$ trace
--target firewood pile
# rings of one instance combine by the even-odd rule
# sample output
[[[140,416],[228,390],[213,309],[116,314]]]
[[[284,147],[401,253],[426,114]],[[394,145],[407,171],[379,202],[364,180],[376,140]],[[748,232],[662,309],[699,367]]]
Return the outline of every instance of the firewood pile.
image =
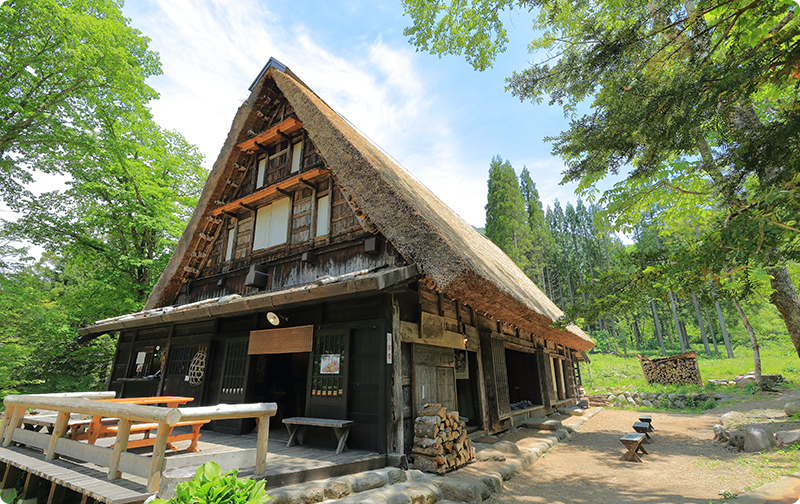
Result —
[[[607,406],[611,404],[609,400],[607,399],[608,395],[596,394],[592,395],[586,395],[585,397],[588,401],[588,406]]]
[[[692,351],[670,357],[666,357],[651,359],[645,356],[639,356],[640,363],[646,380],[649,384],[660,384],[664,385],[681,384],[692,384],[703,385],[696,352]]]
[[[457,412],[447,411],[441,404],[429,403],[424,405],[415,421],[415,434],[412,454],[415,469],[440,475],[463,466],[474,460],[475,453],[470,441],[467,437],[466,425],[464,421],[460,421]]]

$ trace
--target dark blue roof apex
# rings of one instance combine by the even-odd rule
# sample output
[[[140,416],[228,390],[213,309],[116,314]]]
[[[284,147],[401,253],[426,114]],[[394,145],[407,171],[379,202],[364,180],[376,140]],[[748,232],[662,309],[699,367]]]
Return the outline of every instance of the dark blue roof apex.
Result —
[[[281,72],[285,72],[287,69],[286,65],[283,64],[271,56],[266,64],[259,73],[255,80],[253,82],[248,89],[248,90],[252,91],[255,86],[266,72],[270,68],[275,68]]]

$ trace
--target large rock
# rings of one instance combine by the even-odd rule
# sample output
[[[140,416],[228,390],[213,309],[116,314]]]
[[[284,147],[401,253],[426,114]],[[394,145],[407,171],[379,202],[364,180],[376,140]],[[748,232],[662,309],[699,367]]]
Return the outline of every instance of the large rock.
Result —
[[[646,399],[642,401],[642,403],[643,405],[649,408],[653,408],[654,406],[653,402],[652,402],[648,399]]]
[[[744,450],[747,452],[758,452],[766,450],[776,445],[776,442],[774,434],[770,428],[761,424],[752,424],[746,426],[744,429]]]
[[[794,430],[790,431],[780,431],[775,434],[776,440],[780,443],[787,444],[800,443],[800,430]]]
[[[532,418],[525,420],[522,424],[524,427],[545,430],[549,430],[554,431],[563,428],[560,420],[557,420],[545,418]]]
[[[784,407],[784,411],[788,417],[800,413],[800,400],[797,401],[793,401],[786,403]]]

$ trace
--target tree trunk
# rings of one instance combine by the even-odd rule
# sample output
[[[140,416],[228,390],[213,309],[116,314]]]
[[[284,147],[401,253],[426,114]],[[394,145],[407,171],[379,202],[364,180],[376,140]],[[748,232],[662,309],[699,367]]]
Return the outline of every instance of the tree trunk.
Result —
[[[641,353],[641,335],[637,320],[634,316],[633,321],[633,326],[636,344],[637,351]]]
[[[566,277],[567,281],[570,304],[571,307],[574,306],[574,302],[573,291],[571,284],[569,266],[567,253],[565,248],[564,257],[564,264]]]
[[[720,324],[720,330],[722,334],[724,343],[726,348],[728,358],[735,358],[731,346],[730,341],[724,319],[724,316],[722,311],[718,300],[715,300],[715,306],[718,317]]]
[[[772,277],[770,282],[774,291],[770,297],[770,302],[775,305],[782,317],[799,358],[800,356],[800,300],[794,286],[786,266],[779,266],[766,270]]]
[[[675,326],[677,338],[679,342],[680,348],[682,353],[686,351],[686,347],[682,333],[679,320],[677,315],[676,304],[674,300],[674,295],[671,289],[668,293],[669,302],[672,315]]]
[[[715,356],[718,358],[720,357],[716,337],[713,328],[713,324],[707,307],[704,307],[705,316],[708,324],[708,328],[713,344]]]
[[[761,375],[761,363],[759,346],[753,329],[739,303],[735,298],[733,302],[736,309],[750,337],[751,345],[753,350],[754,364],[754,370],[756,381],[759,387],[763,389]]]
[[[696,295],[692,292],[692,299],[695,310],[698,323],[700,329],[706,355],[711,356],[708,339],[706,332],[705,327],[699,305]]]
[[[651,306],[652,314],[654,322],[654,326],[659,346],[660,347],[662,356],[666,356],[666,352],[665,348],[659,320],[655,304],[655,303],[652,299],[650,302]]]
[[[674,348],[674,346],[671,333],[669,330],[668,323],[662,320],[662,329],[665,333],[666,331],[667,341],[668,346],[672,351]]]

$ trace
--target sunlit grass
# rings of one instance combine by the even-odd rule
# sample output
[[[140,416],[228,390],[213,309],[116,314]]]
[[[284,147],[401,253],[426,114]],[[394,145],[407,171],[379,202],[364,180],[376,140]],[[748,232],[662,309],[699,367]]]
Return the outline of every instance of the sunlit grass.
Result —
[[[715,392],[716,387],[707,383],[708,379],[731,379],[736,376],[752,371],[754,367],[752,349],[748,346],[738,346],[733,349],[735,357],[733,359],[710,357],[706,357],[701,347],[693,348],[698,352],[700,370],[705,386],[690,385],[674,386],[648,385],[645,381],[638,358],[633,354],[628,357],[622,357],[610,354],[590,354],[591,363],[581,363],[581,369],[583,384],[588,394],[601,393],[609,389],[629,388],[642,392],[669,393]],[[792,383],[800,383],[800,360],[787,335],[759,341],[763,374],[779,374]],[[724,387],[727,393],[731,387]],[[661,356],[657,354],[650,358]]]

